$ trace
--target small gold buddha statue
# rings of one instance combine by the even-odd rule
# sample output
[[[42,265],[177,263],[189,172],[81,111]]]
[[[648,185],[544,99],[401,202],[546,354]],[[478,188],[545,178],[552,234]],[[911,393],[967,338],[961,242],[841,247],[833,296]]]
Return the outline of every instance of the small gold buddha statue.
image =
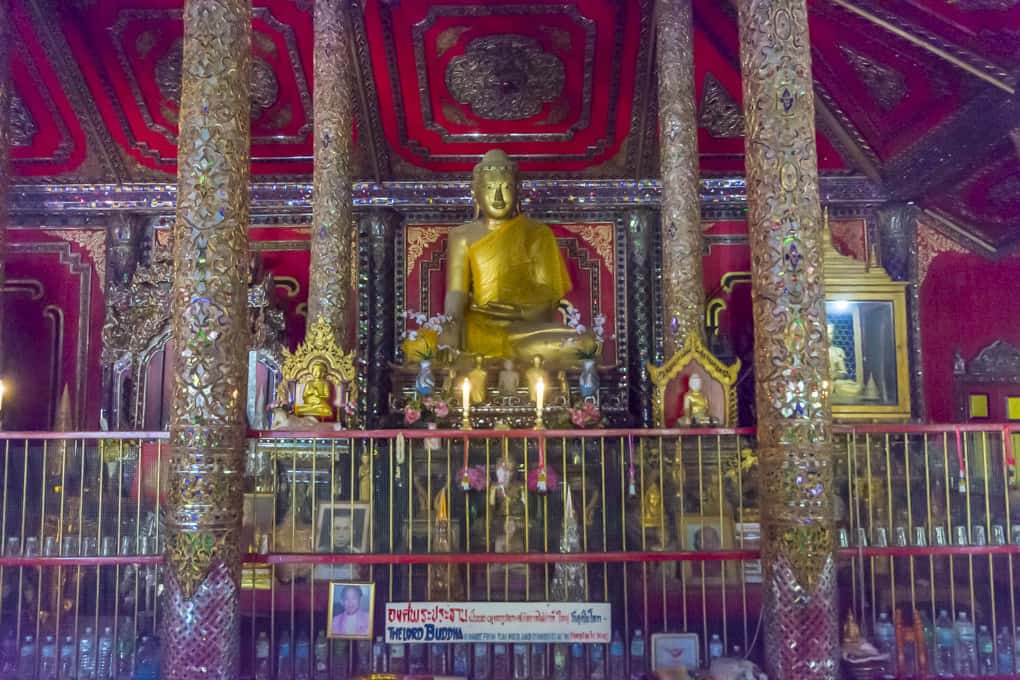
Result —
[[[480,404],[486,401],[486,391],[487,373],[483,365],[484,357],[479,355],[475,359],[475,368],[469,372],[468,377],[470,388],[470,400],[472,404]]]
[[[664,525],[664,514],[663,501],[657,480],[652,480],[647,485],[642,501],[642,527],[662,529]]]
[[[326,370],[326,363],[317,360],[311,367],[312,378],[304,383],[301,398],[301,403],[295,406],[295,415],[300,416],[311,416],[322,419],[329,419],[333,417],[333,409],[330,402],[331,385],[325,378]]]
[[[490,150],[472,172],[472,195],[476,208],[477,219],[451,230],[447,247],[447,277],[445,313],[451,320],[444,329],[443,343],[455,348],[488,357],[523,358],[540,355],[551,361],[577,358],[578,352],[596,348],[597,343],[592,333],[579,334],[555,319],[559,302],[573,287],[552,230],[546,225],[519,213],[518,166],[501,150]]]
[[[544,387],[544,398],[547,404],[551,386],[548,373],[543,367],[544,361],[542,355],[534,355],[532,358],[532,365],[526,370],[525,375],[531,400],[534,404],[538,402],[538,385],[540,380]]]
[[[828,323],[827,328],[830,343],[828,352],[830,377],[833,387],[833,395],[837,397],[852,398],[857,396],[862,389],[855,381],[850,379],[846,361],[846,351],[841,347],[831,342],[834,336],[834,324]]]
[[[369,456],[367,452],[363,452],[360,457],[360,464],[358,473],[359,481],[359,493],[358,500],[363,503],[368,503],[372,496],[372,487],[371,466]]]
[[[701,375],[695,372],[689,378],[688,389],[683,398],[681,423],[687,425],[705,425],[714,424],[715,420],[710,412],[710,400],[702,390],[703,385]]]
[[[852,610],[850,610],[843,627],[843,637],[842,641],[844,646],[856,644],[860,638],[860,629],[856,621],[855,616]]]

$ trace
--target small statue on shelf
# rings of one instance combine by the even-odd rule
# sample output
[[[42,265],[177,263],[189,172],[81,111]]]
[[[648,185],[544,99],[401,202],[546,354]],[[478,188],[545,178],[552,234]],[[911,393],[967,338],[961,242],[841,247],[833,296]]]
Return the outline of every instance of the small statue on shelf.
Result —
[[[330,401],[331,387],[329,382],[325,379],[326,371],[326,364],[322,361],[316,361],[310,366],[311,378],[303,386],[301,394],[301,403],[295,406],[295,415],[301,417],[310,416],[322,419],[331,419],[334,414]]]
[[[487,373],[483,365],[484,357],[478,355],[475,359],[475,368],[470,371],[468,375],[468,379],[470,384],[470,400],[472,404],[480,404],[486,401],[486,391]]]
[[[653,528],[661,530],[664,526],[664,512],[662,495],[660,491],[658,481],[654,479],[647,484],[642,500],[642,526],[645,528]]]
[[[459,565],[447,563],[438,565],[429,565],[428,574],[428,592],[430,601],[458,601],[463,600],[465,596],[464,585],[461,579],[460,569]],[[451,523],[449,517],[447,497],[449,490],[445,487],[438,492],[436,499],[436,514],[432,536],[432,552],[439,553],[449,553],[454,551]]]
[[[358,474],[359,480],[359,487],[358,501],[365,503],[369,503],[372,496],[372,482],[370,458],[368,452],[362,452],[360,458],[360,465]]]
[[[570,390],[566,371],[561,369],[557,373],[557,379],[559,391],[565,400],[565,402],[568,406],[571,402],[570,397]]]
[[[515,395],[520,383],[520,374],[515,370],[513,359],[505,359],[503,362],[503,368],[500,372],[498,378],[498,383],[500,394],[505,397],[510,397]]]
[[[689,378],[688,389],[683,398],[682,408],[683,414],[681,421],[683,425],[711,425],[716,424],[716,419],[711,415],[709,397],[702,391],[703,383],[701,375],[693,372]]]
[[[532,359],[532,366],[527,369],[525,376],[527,381],[530,399],[533,403],[537,403],[538,399],[538,385],[540,381],[548,391],[550,384],[548,372],[543,367],[543,358],[539,355],[535,355]]]

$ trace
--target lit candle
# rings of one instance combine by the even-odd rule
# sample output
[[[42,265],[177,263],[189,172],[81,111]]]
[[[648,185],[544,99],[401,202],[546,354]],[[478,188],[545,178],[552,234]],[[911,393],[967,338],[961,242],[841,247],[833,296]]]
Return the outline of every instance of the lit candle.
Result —
[[[470,427],[470,421],[469,417],[470,411],[470,395],[471,387],[469,379],[465,378],[462,384],[462,397],[463,409],[462,420],[464,428],[466,429]]]
[[[544,387],[545,388],[543,379],[539,378],[536,383],[536,426],[541,427],[543,422]]]
[[[0,411],[2,411],[3,398],[4,394],[4,384],[2,380],[0,380]]]

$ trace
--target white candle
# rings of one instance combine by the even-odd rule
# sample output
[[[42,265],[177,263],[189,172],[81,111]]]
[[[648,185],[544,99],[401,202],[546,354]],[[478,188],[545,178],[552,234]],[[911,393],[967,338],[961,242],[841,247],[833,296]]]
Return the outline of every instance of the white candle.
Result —
[[[465,378],[462,385],[463,415],[466,419],[469,415],[469,410],[471,385],[469,379]]]
[[[0,380],[0,411],[2,411],[3,398],[4,394],[4,384],[2,380]]]
[[[544,382],[540,377],[536,383],[537,407],[536,411],[539,419],[542,418],[544,395]]]

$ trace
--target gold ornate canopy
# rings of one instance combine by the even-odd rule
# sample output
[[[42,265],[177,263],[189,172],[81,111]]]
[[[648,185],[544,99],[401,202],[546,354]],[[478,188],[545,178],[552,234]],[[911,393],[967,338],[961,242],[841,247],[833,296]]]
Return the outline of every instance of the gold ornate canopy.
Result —
[[[727,365],[716,357],[707,349],[697,333],[691,333],[686,337],[683,347],[660,367],[652,364],[648,365],[651,380],[654,386],[653,397],[653,414],[656,427],[667,427],[666,418],[666,407],[667,395],[674,381],[686,373],[700,372],[707,383],[715,382],[718,394],[722,396],[722,403],[711,409],[721,425],[727,427],[733,426],[737,420],[737,403],[735,385],[740,371],[741,363],[738,358],[733,365]],[[682,397],[682,392],[676,392],[677,396]],[[693,365],[695,370],[687,370]],[[709,395],[714,402],[716,397]]]
[[[328,322],[320,319],[309,327],[304,340],[293,353],[284,348],[281,372],[283,376],[279,392],[280,401],[288,399],[288,386],[293,383],[298,385],[305,384],[315,379],[312,369],[317,365],[321,365],[325,368],[323,378],[338,388],[343,385],[346,389],[346,398],[348,402],[353,401],[356,396],[356,370],[354,362],[354,353],[345,353],[337,343],[333,331]]]

